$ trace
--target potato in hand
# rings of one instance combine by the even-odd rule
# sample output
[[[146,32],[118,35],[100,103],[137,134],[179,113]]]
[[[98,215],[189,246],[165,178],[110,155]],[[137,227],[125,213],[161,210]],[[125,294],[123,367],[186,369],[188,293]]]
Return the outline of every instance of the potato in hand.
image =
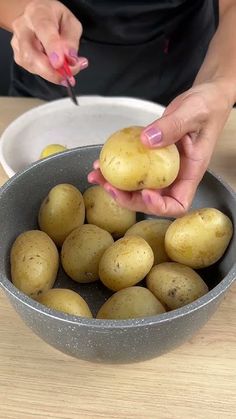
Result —
[[[180,159],[178,149],[174,144],[166,147],[155,149],[149,149],[143,145],[140,138],[142,127],[135,126],[133,127],[125,128],[112,134],[104,144],[100,153],[99,161],[101,173],[110,184],[119,189],[126,191],[132,191],[141,190],[146,188],[153,189],[165,188],[174,182],[178,174],[180,165]]]

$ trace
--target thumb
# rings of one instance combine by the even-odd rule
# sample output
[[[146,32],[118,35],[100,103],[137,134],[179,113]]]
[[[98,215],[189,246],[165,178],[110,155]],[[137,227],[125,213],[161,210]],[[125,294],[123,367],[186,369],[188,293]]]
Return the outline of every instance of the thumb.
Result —
[[[141,140],[144,145],[151,148],[158,148],[167,146],[171,144],[175,143],[189,133],[197,132],[200,130],[203,120],[203,116],[201,110],[197,107],[189,100],[184,101],[186,102],[182,102],[178,108],[171,112],[165,113],[162,117],[146,127],[144,129],[141,134]],[[166,111],[169,109],[167,107]]]

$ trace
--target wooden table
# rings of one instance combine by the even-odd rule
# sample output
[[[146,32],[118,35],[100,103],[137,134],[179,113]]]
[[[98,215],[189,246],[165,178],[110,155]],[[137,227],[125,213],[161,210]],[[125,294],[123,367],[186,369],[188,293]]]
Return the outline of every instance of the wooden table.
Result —
[[[93,364],[71,358],[55,350],[43,342],[26,327],[10,305],[2,292],[0,292],[0,419],[81,419],[85,418],[156,419],[227,419],[236,417],[236,285],[231,288],[218,310],[206,326],[202,328],[198,334],[183,346],[168,354],[153,360],[139,364],[116,366]],[[222,175],[232,186],[236,187],[236,110],[233,110],[220,140],[211,165],[213,169]],[[0,127],[1,131],[18,115],[30,108],[39,104],[38,100],[2,98],[0,102]],[[0,185],[8,178],[0,168]]]

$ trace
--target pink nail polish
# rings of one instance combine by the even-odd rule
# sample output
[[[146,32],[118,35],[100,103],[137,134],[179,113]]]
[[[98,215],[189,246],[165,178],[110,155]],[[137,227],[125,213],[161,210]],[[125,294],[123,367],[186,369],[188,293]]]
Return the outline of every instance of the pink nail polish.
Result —
[[[71,66],[75,66],[78,62],[78,58],[72,57],[70,57],[70,64]]]
[[[69,77],[69,81],[71,86],[75,86],[76,82],[75,84],[75,80],[73,76],[71,77]]]
[[[143,195],[143,200],[146,205],[148,205],[152,204],[152,201],[150,196],[148,195]]]
[[[78,62],[78,57],[77,50],[72,48],[69,50],[69,56],[77,60]]]
[[[64,87],[68,87],[68,83],[67,80],[63,80],[60,82],[60,86],[61,85]]]
[[[88,182],[94,184],[98,184],[98,183],[95,176],[94,177],[94,172],[90,172],[87,177]]]
[[[51,66],[56,66],[58,64],[59,58],[58,54],[56,52],[52,52],[49,57],[50,63],[53,65]]]
[[[69,80],[69,82],[71,86],[75,86],[75,81],[74,77],[70,77]],[[64,87],[68,87],[68,83],[66,79],[63,80],[59,83]]]
[[[80,67],[80,70],[86,69],[88,66],[88,60],[84,57],[79,57],[78,59],[78,63]]]
[[[159,145],[161,143],[162,139],[162,132],[154,127],[149,127],[151,128],[148,128],[143,132],[146,137],[148,141],[151,146],[155,145]]]
[[[93,167],[95,170],[100,168],[99,160],[96,160],[95,162],[94,160]]]
[[[114,190],[110,189],[106,189],[106,190],[115,201],[117,197],[117,196]]]

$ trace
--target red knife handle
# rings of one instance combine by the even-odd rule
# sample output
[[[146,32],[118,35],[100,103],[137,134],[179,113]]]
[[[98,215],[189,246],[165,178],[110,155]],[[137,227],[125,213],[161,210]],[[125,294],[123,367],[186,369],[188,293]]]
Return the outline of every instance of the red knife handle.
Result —
[[[63,64],[64,65],[58,69],[57,70],[61,76],[65,78],[70,77],[72,77],[73,76],[69,66],[66,57]]]

